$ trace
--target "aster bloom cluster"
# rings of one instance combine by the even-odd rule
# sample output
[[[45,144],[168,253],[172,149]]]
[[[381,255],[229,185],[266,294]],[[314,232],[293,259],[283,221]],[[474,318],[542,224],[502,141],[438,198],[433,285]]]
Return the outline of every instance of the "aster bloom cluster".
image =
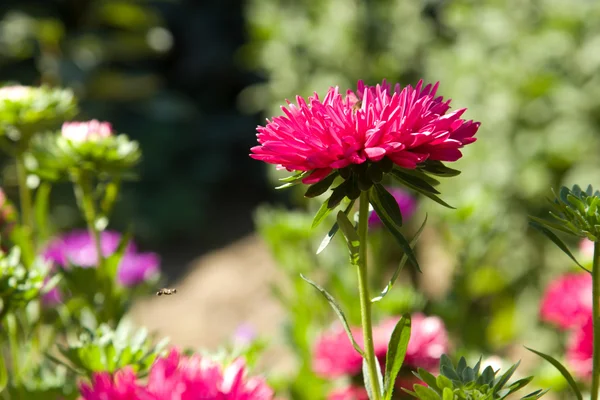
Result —
[[[411,369],[422,368],[430,370],[437,368],[441,355],[448,351],[449,344],[445,325],[439,317],[433,316],[426,316],[420,313],[412,315],[412,328],[403,366]],[[362,366],[362,358],[349,342],[343,329],[338,327],[322,335],[317,341],[313,350],[313,369],[318,376],[328,379],[334,379],[346,376],[352,377],[360,374]],[[387,351],[387,347],[398,318],[388,318],[375,327],[373,335],[375,354],[380,363],[384,363]],[[353,335],[357,343],[362,347],[364,342],[360,328],[351,328]],[[404,383],[401,377],[396,384],[406,388],[413,380],[409,379]],[[343,391],[335,391],[337,397]],[[360,389],[354,389],[353,393]]]
[[[74,182],[80,181],[83,175],[96,177],[102,180],[115,180],[132,177],[131,170],[142,159],[138,143],[129,139],[126,134],[117,134],[110,123],[97,120],[64,122],[59,134],[37,135],[32,142],[32,152],[37,162],[36,168],[31,170],[45,180],[50,181],[70,180]]]
[[[131,369],[126,368],[113,375],[106,373],[96,373],[93,377],[91,384],[84,383],[80,385],[81,400],[131,400],[135,399],[146,400],[194,400],[198,399],[231,400],[270,400],[274,398],[274,392],[261,378],[253,377],[248,378],[245,364],[241,358],[224,367],[212,359],[200,355],[184,356],[176,349],[172,349],[167,356],[157,359],[151,368],[146,383],[140,382]]]
[[[63,121],[72,118],[78,110],[74,94],[69,90],[44,87],[33,87],[18,85],[0,87],[0,131],[12,140],[22,143],[16,149],[22,151],[26,150],[28,142],[34,133],[47,129],[52,129]]]
[[[398,83],[393,88],[386,81],[374,87],[365,85],[363,81],[359,81],[356,92],[348,90],[345,97],[340,93],[339,88],[330,88],[322,101],[316,93],[306,101],[301,96],[297,96],[297,105],[288,102],[288,107],[281,107],[285,115],[276,117],[265,126],[257,129],[260,146],[252,147],[252,158],[277,165],[290,171],[305,171],[311,173],[302,178],[302,183],[311,184],[317,182],[329,175],[331,171],[365,163],[378,163],[386,158],[401,168],[414,169],[426,160],[447,161],[457,161],[462,155],[459,148],[475,141],[474,137],[480,123],[461,119],[466,109],[460,109],[446,115],[450,107],[450,101],[444,101],[442,96],[435,97],[439,85],[424,85],[421,80],[415,88],[408,86],[402,89]]]
[[[86,268],[93,268],[98,266],[98,255],[93,238],[87,230],[75,230],[53,240],[48,244],[42,254],[43,258],[64,269],[75,267]],[[134,242],[130,241],[127,245],[118,266],[116,279],[119,284],[126,287],[134,286],[156,277],[160,272],[160,257],[154,253],[139,253]],[[117,250],[122,238],[120,233],[113,231],[102,231],[101,236],[101,250],[104,257],[112,256]],[[60,299],[58,289],[53,289],[44,299],[51,304]]]
[[[584,273],[569,273],[559,277],[548,285],[541,304],[540,313],[541,319],[569,332],[566,358],[568,366],[580,378],[588,380],[592,377],[593,335],[592,302],[592,278],[590,274]]]
[[[61,132],[62,136],[74,142],[80,142],[91,141],[109,137],[113,135],[112,125],[107,122],[101,122],[97,120],[93,120],[85,122],[65,122],[62,127]]]

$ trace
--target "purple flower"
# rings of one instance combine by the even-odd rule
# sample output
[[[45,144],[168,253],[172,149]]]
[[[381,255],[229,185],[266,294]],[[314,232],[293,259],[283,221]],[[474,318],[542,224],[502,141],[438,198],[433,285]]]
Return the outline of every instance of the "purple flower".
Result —
[[[416,210],[417,204],[415,198],[408,193],[402,189],[395,187],[388,187],[386,188],[389,192],[395,199],[399,206],[403,219],[404,220],[410,219]],[[370,227],[379,227],[383,224],[376,212],[372,211],[369,217],[368,223]]]
[[[52,262],[63,269],[72,266],[84,268],[97,267],[98,257],[93,237],[85,230],[75,230],[51,241],[43,252],[43,258]],[[147,280],[159,273],[160,257],[154,253],[138,253],[135,244],[130,240],[125,250],[117,271],[117,282],[126,287],[134,286]],[[101,249],[104,257],[110,256],[117,250],[121,237],[120,233],[112,231],[103,231],[101,235]],[[47,293],[44,300],[47,304],[56,304],[60,298],[60,294],[56,288]]]

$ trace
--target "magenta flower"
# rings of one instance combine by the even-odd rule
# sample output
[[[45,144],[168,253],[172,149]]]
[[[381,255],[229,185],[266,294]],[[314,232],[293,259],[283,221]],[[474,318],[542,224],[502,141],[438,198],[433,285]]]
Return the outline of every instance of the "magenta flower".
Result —
[[[64,268],[72,266],[85,268],[96,267],[98,262],[98,257],[93,237],[85,230],[75,230],[51,241],[43,252],[44,259],[51,261],[57,266]],[[154,277],[159,273],[160,259],[156,253],[138,253],[135,244],[130,240],[125,250],[117,271],[117,281],[122,285],[128,287],[134,286]],[[120,233],[112,231],[102,231],[101,236],[101,247],[103,256],[107,257],[111,255],[117,250],[121,237]],[[55,287],[44,296],[44,303],[49,304],[56,304],[61,295]]]
[[[445,115],[450,107],[450,100],[444,101],[441,96],[436,97],[438,83],[424,86],[421,80],[415,88],[408,86],[402,89],[398,83],[393,88],[384,80],[380,86],[367,86],[359,80],[356,92],[348,90],[345,97],[340,94],[338,87],[330,88],[322,102],[316,93],[306,101],[297,95],[297,105],[288,102],[288,107],[281,107],[285,115],[275,117],[264,126],[259,126],[257,135],[260,145],[252,148],[252,158],[274,164],[289,171],[313,171],[302,181],[307,184],[318,182],[333,170],[368,161],[377,162],[386,157],[401,168],[413,169],[426,160],[455,161],[462,156],[460,148],[475,141],[474,136],[481,123],[460,119],[466,109],[460,109]]]
[[[74,142],[80,142],[91,141],[109,137],[113,134],[112,125],[108,122],[101,122],[97,120],[90,120],[92,121],[78,122],[65,122],[62,126],[62,136]]]
[[[412,329],[404,365],[416,368],[432,369],[437,368],[442,354],[448,352],[448,338],[444,323],[439,317],[433,316],[428,317],[420,313],[412,315]],[[362,369],[362,358],[353,347],[343,329],[339,327],[321,336],[316,343],[313,353],[313,370],[319,376],[330,379],[346,375],[357,375]],[[383,363],[385,358],[390,337],[399,318],[388,318],[375,327],[373,331],[374,348],[376,357]],[[356,327],[351,329],[356,342],[362,347],[364,342],[360,328]]]
[[[82,400],[98,400],[102,399],[121,400],[137,399],[158,400],[193,400],[200,399],[223,400],[272,400],[274,396],[273,390],[267,386],[263,379],[254,377],[246,379],[246,371],[244,361],[239,359],[227,366],[223,367],[211,359],[195,355],[189,357],[183,356],[177,349],[173,349],[166,357],[160,358],[152,365],[146,385],[136,381],[130,370],[123,372],[117,373],[113,379],[106,373],[95,374],[91,385],[81,384],[80,389]]]
[[[341,326],[336,325],[336,327],[320,336],[316,342],[313,351],[313,355],[312,366],[313,370],[318,376],[329,379],[340,377],[346,375],[356,375],[361,371],[362,365],[362,358],[351,344],[347,335]],[[362,332],[360,327],[356,327],[351,329],[354,338],[361,347],[363,346]]]
[[[84,383],[80,384],[79,388],[81,396],[80,400],[138,400],[154,400],[155,398],[138,385],[136,375],[129,366],[115,373],[114,376],[107,372],[94,373],[91,385]]]
[[[590,275],[586,273],[569,273],[560,277],[549,284],[543,297],[541,305],[540,314],[542,320],[558,325],[560,328],[565,329],[576,327],[585,322],[592,312],[592,279]]]
[[[400,210],[404,220],[410,219],[416,210],[417,204],[416,199],[407,192],[400,188],[394,187],[389,187],[385,189],[393,196],[398,204]],[[382,225],[382,221],[374,210],[369,216],[368,224],[369,222],[369,227],[378,227]]]
[[[567,362],[575,375],[582,379],[590,380],[592,376],[593,341],[593,320],[591,314],[589,314],[587,320],[581,325],[573,330],[572,331],[569,337],[566,356]]]
[[[329,393],[326,400],[369,400],[368,394],[365,388],[358,386],[348,386],[348,387],[337,389]]]
[[[438,316],[426,316],[420,313],[416,313],[412,315],[411,334],[404,362],[404,366],[432,370],[437,368],[442,354],[447,353],[449,342],[447,332],[443,322]],[[377,357],[383,360],[387,352],[387,346],[393,330],[399,319],[397,318],[389,318],[382,322],[374,331],[375,351]]]

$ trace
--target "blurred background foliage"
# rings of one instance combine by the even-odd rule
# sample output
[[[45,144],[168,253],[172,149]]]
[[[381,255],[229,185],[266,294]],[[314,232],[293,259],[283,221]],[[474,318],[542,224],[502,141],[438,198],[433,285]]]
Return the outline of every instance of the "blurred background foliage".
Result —
[[[81,102],[80,119],[95,118],[112,122],[115,129],[139,141],[144,153],[139,181],[125,186],[120,208],[116,211],[115,228],[121,229],[119,215],[132,217],[140,243],[177,257],[193,257],[206,250],[220,246],[250,231],[252,227],[250,210],[260,201],[268,197],[260,166],[248,157],[249,149],[255,140],[253,132],[259,117],[239,112],[236,105],[238,92],[258,80],[254,73],[243,68],[237,59],[237,51],[244,41],[244,24],[242,4],[236,1],[209,2],[165,0],[148,1],[140,0],[7,0],[0,3],[0,80],[31,84],[61,85],[74,89]],[[66,190],[56,190],[54,201],[58,204],[53,220],[59,229],[83,224],[74,208],[73,194]],[[3,184],[10,193],[15,188],[14,173],[8,165],[3,174]]]
[[[539,350],[557,351],[555,330],[538,325],[539,293],[554,276],[572,267],[568,259],[527,226],[527,215],[544,216],[549,188],[575,184],[599,186],[600,74],[600,2],[585,0],[249,0],[245,1],[107,0],[4,0],[0,6],[0,80],[34,84],[44,83],[71,87],[82,100],[82,116],[107,120],[139,142],[145,154],[139,181],[126,186],[115,220],[118,227],[119,215],[132,215],[140,241],[172,256],[214,248],[252,230],[251,210],[263,200],[285,200],[291,194],[293,204],[312,211],[295,191],[279,195],[268,189],[276,173],[246,156],[255,142],[254,127],[266,117],[277,114],[284,99],[324,92],[331,85],[352,89],[360,78],[372,85],[382,80],[414,85],[420,79],[441,82],[439,94],[452,98],[454,108],[469,107],[466,116],[482,122],[478,141],[465,150],[465,157],[455,165],[464,173],[439,187],[444,199],[458,209],[449,211],[430,201],[422,201],[416,225],[427,212],[430,219],[418,250],[428,261],[429,275],[413,276],[414,286],[427,289],[423,277],[448,277],[454,284],[430,294],[417,307],[444,317],[458,350],[508,354],[522,344],[536,343]],[[319,236],[307,231],[310,219],[303,213],[287,215],[266,206],[256,216],[260,233],[266,238],[279,261],[295,273],[319,264],[285,254],[284,246],[318,246]],[[79,224],[71,193],[59,191],[54,200],[59,206],[53,218],[60,228]],[[337,295],[352,298],[353,293],[344,293],[343,277],[336,278],[336,261],[324,259]],[[10,193],[14,173],[6,166],[3,184]],[[308,352],[306,337],[295,337],[301,352]],[[301,287],[295,295],[301,300],[310,289]],[[396,312],[406,308],[406,299],[398,299]],[[307,316],[293,315],[297,322]]]

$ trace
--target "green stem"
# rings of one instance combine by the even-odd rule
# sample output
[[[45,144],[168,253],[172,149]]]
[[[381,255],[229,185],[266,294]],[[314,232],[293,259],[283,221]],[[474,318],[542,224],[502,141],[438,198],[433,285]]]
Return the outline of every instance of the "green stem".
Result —
[[[13,314],[8,314],[5,319],[6,321],[9,344],[9,349],[11,356],[11,369],[13,377],[12,382],[17,388],[20,383],[20,377],[21,369],[19,355],[19,351],[18,330],[16,316]]]
[[[27,173],[25,165],[24,155],[21,151],[16,156],[16,167],[19,190],[21,214],[21,224],[27,229],[29,234],[33,234],[33,229],[34,221],[33,223],[32,204],[31,193],[27,185]]]
[[[76,180],[75,187],[75,191],[84,215],[90,235],[93,238],[98,258],[97,267],[102,271],[103,271],[102,267],[104,266],[104,257],[102,252],[101,239],[100,233],[96,227],[97,212],[93,194],[92,186],[87,176],[81,176]]]
[[[377,366],[378,361],[375,356],[374,348],[372,322],[370,297],[368,285],[367,262],[368,217],[369,211],[369,191],[362,191],[360,196],[359,211],[358,234],[360,239],[359,258],[357,266],[361,315],[362,326],[364,341],[364,351],[374,398],[370,400],[381,400],[381,390],[378,377]]]
[[[592,312],[593,318],[593,375],[592,379],[591,396],[591,400],[598,400],[600,385],[600,302],[600,242],[594,242],[594,253],[592,275],[592,288],[593,308]]]

